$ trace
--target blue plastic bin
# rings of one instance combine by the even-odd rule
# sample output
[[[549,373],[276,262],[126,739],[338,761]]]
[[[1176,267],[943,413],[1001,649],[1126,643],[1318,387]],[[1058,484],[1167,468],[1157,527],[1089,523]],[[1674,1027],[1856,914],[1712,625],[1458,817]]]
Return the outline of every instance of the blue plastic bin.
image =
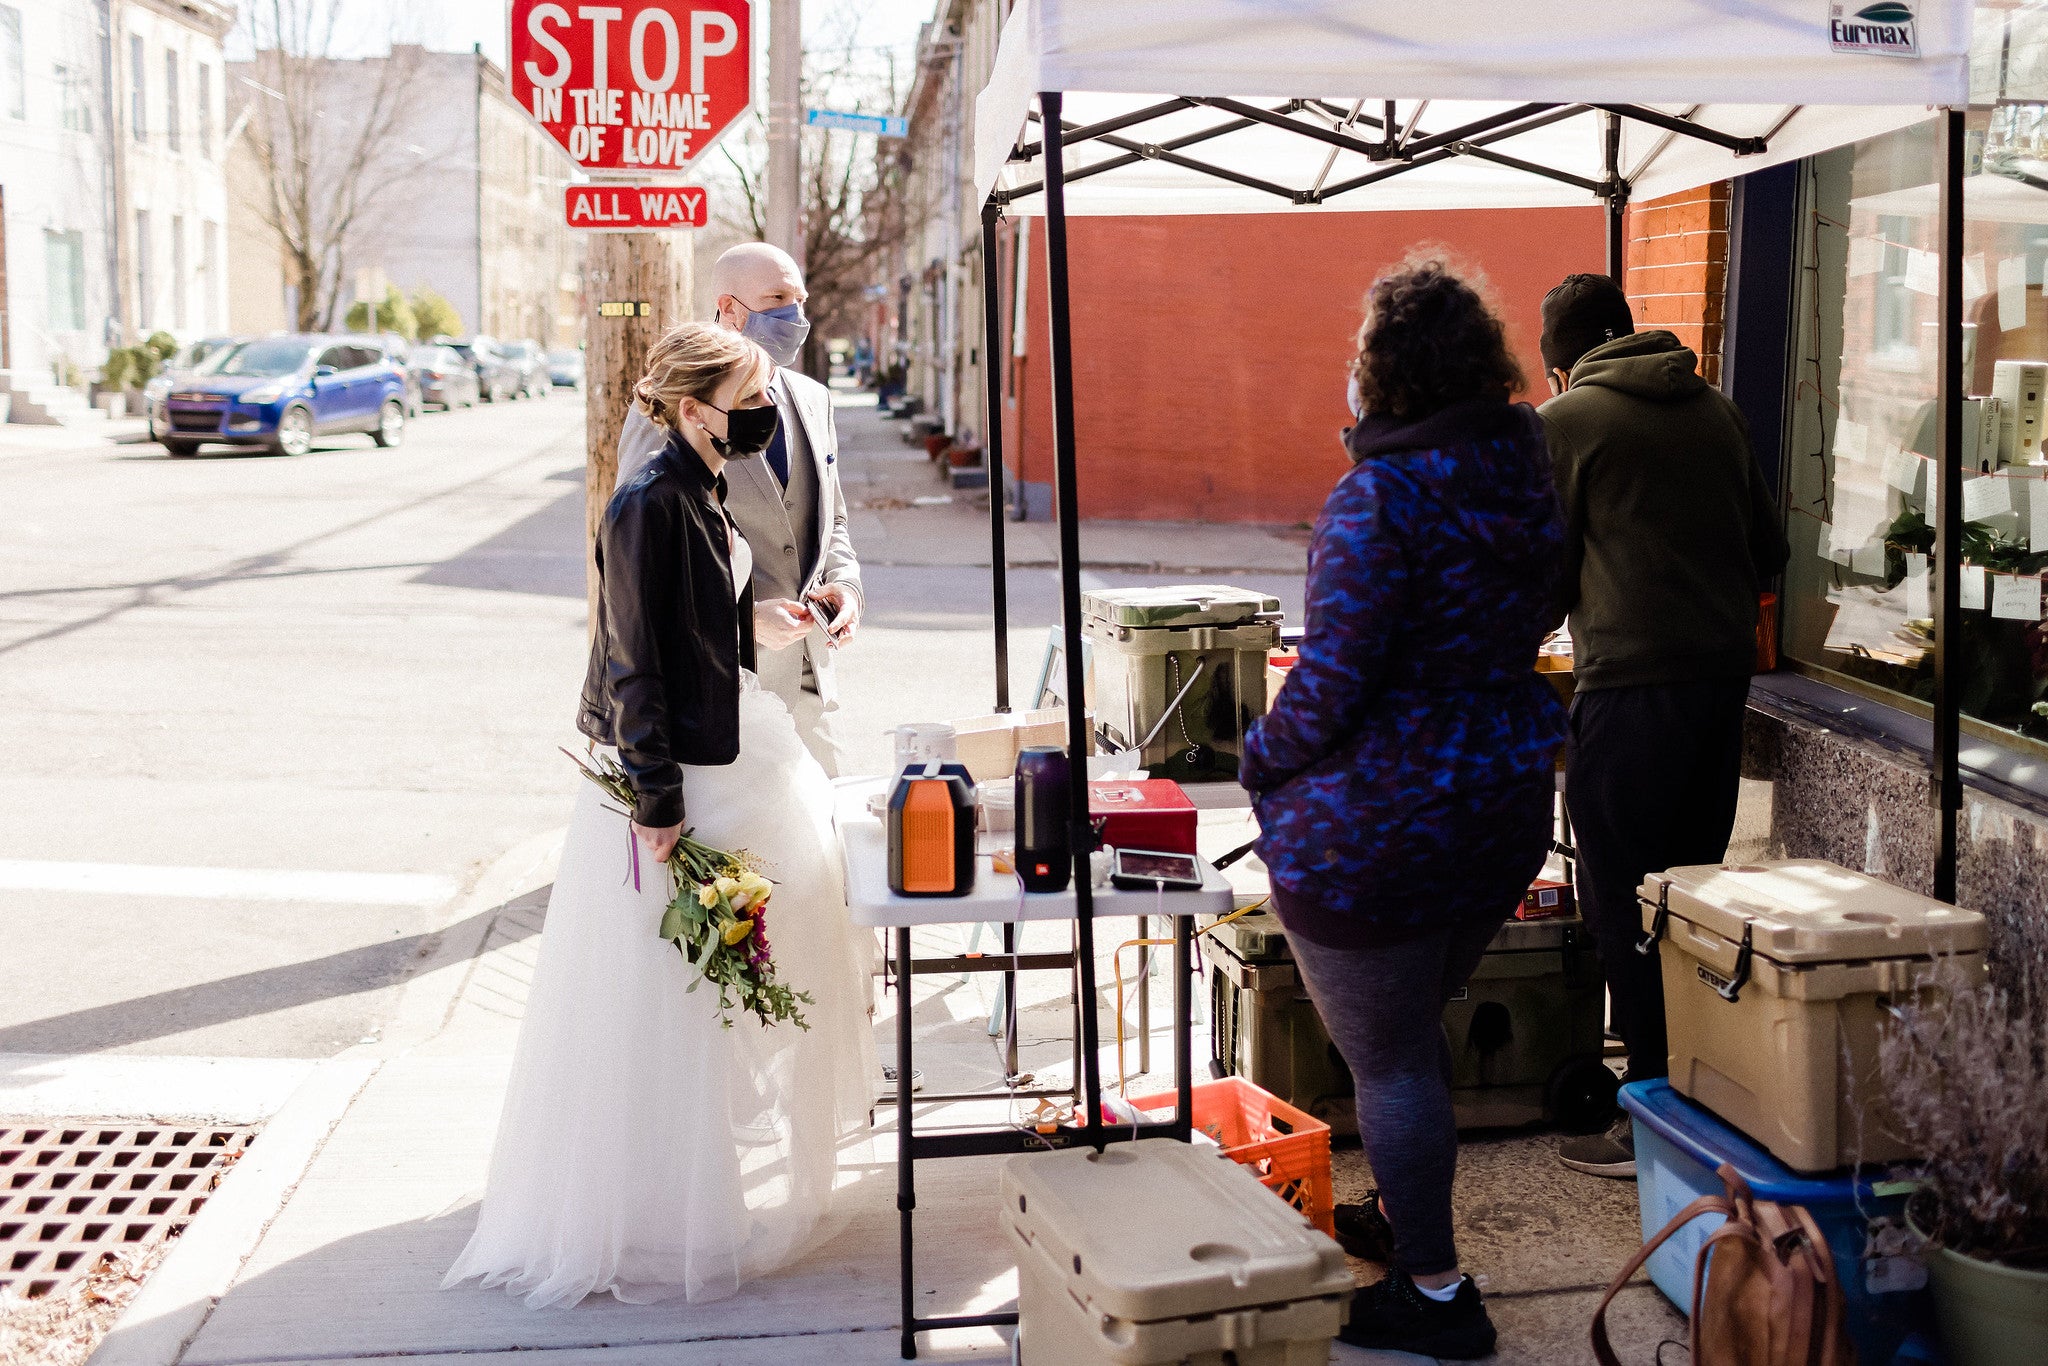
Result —
[[[1860,1366],[1903,1366],[1940,1361],[1924,1271],[1899,1256],[1865,1264],[1872,1219],[1900,1219],[1905,1197],[1873,1195],[1869,1180],[1858,1181],[1849,1171],[1812,1176],[1795,1173],[1735,1129],[1659,1080],[1624,1085],[1619,1098],[1633,1120],[1641,1225],[1646,1242],[1697,1196],[1723,1193],[1716,1169],[1727,1162],[1742,1176],[1758,1199],[1806,1207],[1826,1237],[1845,1297],[1849,1324]],[[1677,1233],[1650,1257],[1646,1268],[1652,1281],[1683,1313],[1691,1311],[1692,1270],[1700,1247],[1721,1221],[1717,1216],[1702,1216]]]

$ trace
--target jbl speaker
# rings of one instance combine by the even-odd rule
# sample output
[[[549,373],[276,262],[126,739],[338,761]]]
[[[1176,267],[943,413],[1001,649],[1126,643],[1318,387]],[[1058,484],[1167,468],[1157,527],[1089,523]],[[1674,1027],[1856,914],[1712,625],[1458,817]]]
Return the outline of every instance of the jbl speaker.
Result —
[[[962,764],[934,762],[907,767],[895,782],[888,805],[887,834],[890,890],[904,896],[963,896],[972,889],[975,875],[975,785]]]
[[[1020,752],[1016,773],[1016,870],[1026,890],[1032,892],[1060,892],[1069,885],[1073,864],[1070,816],[1071,806],[1069,760],[1064,748],[1049,746],[1027,746]]]

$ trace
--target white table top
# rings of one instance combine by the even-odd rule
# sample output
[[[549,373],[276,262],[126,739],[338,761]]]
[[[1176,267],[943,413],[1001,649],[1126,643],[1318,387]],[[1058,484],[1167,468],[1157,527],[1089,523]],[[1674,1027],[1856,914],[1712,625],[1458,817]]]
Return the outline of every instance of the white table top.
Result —
[[[884,779],[841,781],[836,789],[835,820],[841,842],[851,919],[856,925],[879,927],[1074,919],[1077,901],[1072,886],[1060,893],[1024,893],[1015,875],[997,873],[987,852],[978,855],[974,887],[965,897],[901,896],[889,890],[886,833],[882,822],[866,811],[867,796],[881,788]],[[1232,885],[1214,867],[1200,860],[1204,884],[1200,891],[1131,891],[1105,885],[1094,890],[1094,913],[1097,917],[1157,914],[1182,915],[1223,915],[1234,909]]]

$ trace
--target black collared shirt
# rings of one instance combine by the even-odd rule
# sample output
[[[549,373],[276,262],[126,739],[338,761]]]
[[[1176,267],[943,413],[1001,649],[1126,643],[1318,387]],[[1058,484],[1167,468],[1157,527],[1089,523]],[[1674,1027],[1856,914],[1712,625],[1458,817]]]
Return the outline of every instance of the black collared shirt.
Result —
[[[685,816],[681,765],[725,765],[738,758],[740,670],[755,667],[751,587],[736,596],[729,537],[736,534],[723,508],[725,485],[684,442],[672,434],[668,444],[637,476],[617,490],[607,506],[595,548],[600,587],[590,660],[577,721],[582,734],[615,747],[636,791],[634,820],[650,828],[680,824]]]

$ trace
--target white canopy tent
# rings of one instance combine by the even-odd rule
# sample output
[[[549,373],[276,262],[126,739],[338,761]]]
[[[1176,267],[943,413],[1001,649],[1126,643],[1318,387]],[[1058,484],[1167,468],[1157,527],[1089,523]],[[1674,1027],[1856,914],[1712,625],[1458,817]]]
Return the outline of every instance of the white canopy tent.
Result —
[[[976,187],[982,199],[985,356],[1003,355],[996,227],[1004,212],[1044,215],[1056,505],[1070,754],[1086,753],[1073,376],[1066,247],[1066,215],[1347,211],[1606,204],[1610,272],[1619,273],[1622,205],[1816,153],[1924,119],[1939,107],[1945,168],[1940,189],[1942,343],[1935,731],[1943,829],[1935,892],[1953,898],[1956,813],[1961,804],[1956,693],[1961,486],[1963,109],[1968,100],[1971,0],[1637,0],[1625,5],[1576,0],[1370,0],[1016,0],[975,115]],[[913,1288],[914,1158],[971,1150],[914,1133],[908,1089],[899,1092],[899,1189],[903,1356],[913,1357],[918,1332],[1014,1320],[1014,1315],[919,1318]],[[1079,1010],[1082,1129],[1035,1141],[1092,1145],[1155,1133],[1186,1137],[1190,1100],[1184,1057],[1176,1121],[1105,1129],[1101,1120],[1096,1011]],[[988,364],[986,417],[999,710],[1008,710],[1000,365]],[[1079,1001],[1096,1000],[1085,765],[1071,766]],[[897,962],[912,962],[907,928],[896,939]],[[1188,928],[1176,921],[1176,962],[1183,962]]]

